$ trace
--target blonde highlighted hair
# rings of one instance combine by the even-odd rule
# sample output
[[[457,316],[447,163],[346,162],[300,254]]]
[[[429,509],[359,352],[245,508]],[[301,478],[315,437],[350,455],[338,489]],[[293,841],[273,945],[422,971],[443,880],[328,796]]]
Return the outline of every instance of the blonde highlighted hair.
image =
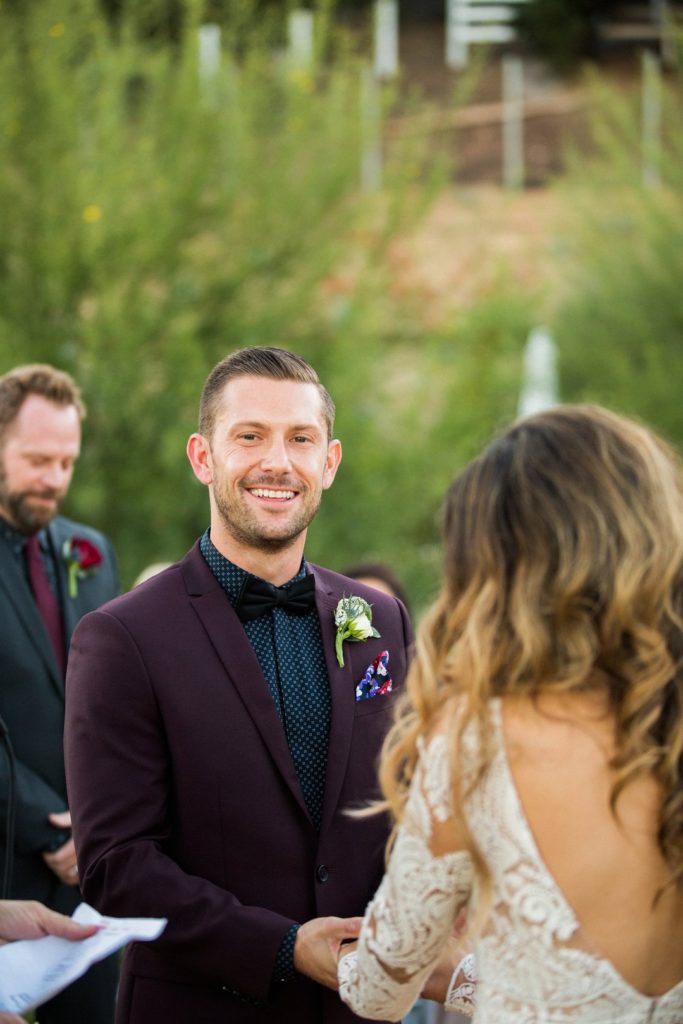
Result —
[[[417,652],[408,676],[407,691],[383,750],[380,773],[383,793],[399,822],[417,757],[417,738],[428,733],[447,706],[458,704],[458,720],[453,722],[453,764],[457,768],[457,747],[462,731],[472,723],[478,733],[482,756],[478,780],[489,765],[489,700],[510,693],[534,698],[547,691],[568,692],[604,687],[615,723],[614,785],[611,796],[613,813],[621,790],[644,772],[654,776],[663,791],[657,839],[674,883],[683,884],[683,465],[668,445],[643,426],[596,406],[561,406],[515,423],[488,447],[452,484],[445,502],[443,521],[445,564],[442,591],[418,631]],[[484,893],[488,888],[487,867],[470,839]],[[456,801],[464,796],[456,771]]]

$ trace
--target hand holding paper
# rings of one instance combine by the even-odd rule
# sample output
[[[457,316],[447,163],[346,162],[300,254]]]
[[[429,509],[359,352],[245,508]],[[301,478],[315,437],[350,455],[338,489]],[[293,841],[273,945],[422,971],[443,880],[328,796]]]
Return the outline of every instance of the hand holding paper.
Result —
[[[95,962],[104,958],[132,941],[152,941],[164,931],[166,919],[138,918],[114,918],[102,916],[87,904],[81,903],[73,914],[73,921],[86,926],[97,926],[97,932],[76,942],[52,934],[8,943],[0,948],[0,1011],[23,1013],[44,1002],[78,978]]]

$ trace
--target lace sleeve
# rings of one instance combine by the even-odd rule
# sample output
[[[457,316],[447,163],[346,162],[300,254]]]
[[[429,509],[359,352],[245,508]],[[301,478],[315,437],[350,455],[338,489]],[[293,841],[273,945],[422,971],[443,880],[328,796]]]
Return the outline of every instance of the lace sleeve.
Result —
[[[422,755],[412,784],[404,818],[400,826],[384,879],[368,907],[356,950],[343,958],[339,966],[340,996],[357,1015],[371,1019],[401,1019],[417,998],[448,940],[457,914],[469,897],[473,869],[469,854],[459,849],[436,856],[430,849],[434,830],[448,824],[452,814],[452,802],[448,748],[444,737],[436,736]]]
[[[459,963],[452,976],[444,1006],[447,1011],[458,1012],[467,1016],[473,1016],[476,999],[476,987],[477,979],[475,959],[473,953],[469,953]]]

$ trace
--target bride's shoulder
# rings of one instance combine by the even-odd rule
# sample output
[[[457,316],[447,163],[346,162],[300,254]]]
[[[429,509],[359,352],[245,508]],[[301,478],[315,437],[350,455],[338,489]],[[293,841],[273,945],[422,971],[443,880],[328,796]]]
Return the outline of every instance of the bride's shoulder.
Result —
[[[473,713],[462,696],[453,696],[442,705],[419,741],[421,761],[454,758],[464,771],[478,765],[482,756],[489,758],[499,752],[504,753],[515,776],[520,772],[540,773],[549,787],[566,785],[566,775],[584,775],[586,783],[611,772],[610,763],[615,750],[614,718],[606,702],[596,691],[587,691],[576,694],[555,694],[547,691],[534,698],[510,694],[492,700],[478,713]]]
[[[613,715],[602,694],[591,691],[578,693],[556,694],[546,692],[535,698],[520,696],[505,696],[500,700],[502,728],[505,743],[510,761],[525,761],[567,765],[577,763],[588,767],[608,766],[615,749],[615,724]]]

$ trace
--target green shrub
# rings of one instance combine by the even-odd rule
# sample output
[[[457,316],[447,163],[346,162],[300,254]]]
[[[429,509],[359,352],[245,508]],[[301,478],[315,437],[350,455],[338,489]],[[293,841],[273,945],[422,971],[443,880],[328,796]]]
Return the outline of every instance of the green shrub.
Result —
[[[501,295],[439,328],[429,326],[428,301],[403,300],[394,290],[386,244],[414,223],[442,176],[429,138],[393,139],[386,149],[381,191],[358,188],[366,126],[361,117],[361,59],[321,6],[316,43],[319,62],[309,69],[295,68],[284,57],[282,11],[257,20],[251,0],[229,5],[223,25],[222,67],[214,81],[202,81],[197,62],[197,15],[187,6],[172,44],[140,28],[146,5],[122,5],[113,26],[101,15],[97,0],[0,5],[0,211],[0,370],[28,360],[47,360],[72,371],[82,385],[89,408],[83,449],[67,511],[107,530],[117,545],[126,586],[148,562],[178,558],[208,524],[206,492],[194,479],[184,454],[186,438],[195,427],[199,391],[209,368],[231,350],[249,344],[280,344],[310,358],[338,402],[338,429],[347,458],[311,532],[307,556],[335,567],[371,554],[389,561],[406,580],[417,607],[431,595],[438,569],[438,509],[448,481],[498,424],[515,414],[520,349],[530,325],[528,303]],[[384,90],[384,114],[391,109],[392,90]]]
[[[670,76],[664,91],[663,138],[660,156],[648,154],[652,170],[658,167],[661,185],[643,173],[639,105],[602,87],[596,93],[599,116],[593,131],[598,153],[593,161],[578,160],[562,190],[569,210],[563,264],[566,276],[565,294],[555,316],[555,333],[560,346],[562,390],[564,399],[597,401],[645,419],[683,447],[683,411],[680,399],[680,369],[683,363],[683,132],[680,122],[683,85],[679,74]]]
[[[330,37],[326,67],[296,68],[272,50],[273,33],[238,21],[248,4],[235,5],[235,22],[225,26],[221,74],[203,83],[197,65],[196,24],[187,17],[178,47],[141,40],[135,23],[121,15],[115,33],[100,15],[96,0],[0,8],[0,89],[4,98],[0,118],[0,360],[3,367],[30,360],[49,360],[72,371],[82,384],[91,413],[70,510],[104,525],[117,540],[126,581],[149,559],[180,553],[206,522],[205,495],[192,485],[183,454],[186,435],[194,428],[198,393],[208,369],[230,349],[256,342],[315,349],[324,335],[331,344],[346,328],[330,324],[323,282],[343,264],[354,262],[354,280],[365,280],[364,289],[349,296],[348,305],[371,302],[373,270],[388,234],[409,220],[416,203],[407,186],[425,170],[420,157],[398,147],[386,167],[384,197],[362,193],[358,186],[363,138],[360,112],[360,63],[342,37]]]
[[[370,559],[388,562],[403,578],[418,610],[433,597],[441,573],[440,510],[445,492],[458,471],[487,443],[494,432],[515,417],[519,390],[521,349],[533,322],[529,297],[511,293],[502,280],[497,293],[427,334],[419,323],[403,324],[403,332],[365,346],[335,346],[329,352],[339,363],[330,367],[338,409],[338,430],[348,456],[341,466],[331,494],[323,503],[319,519],[312,527],[308,556],[339,568],[352,561]],[[340,364],[347,360],[356,373],[344,373]]]

